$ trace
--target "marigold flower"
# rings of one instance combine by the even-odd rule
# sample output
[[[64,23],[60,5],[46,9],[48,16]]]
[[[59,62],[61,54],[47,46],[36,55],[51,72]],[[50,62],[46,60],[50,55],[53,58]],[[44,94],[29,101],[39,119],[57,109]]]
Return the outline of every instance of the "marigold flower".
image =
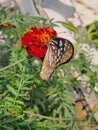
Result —
[[[16,43],[16,47],[19,51],[21,49],[22,45],[21,40],[18,40]]]
[[[83,106],[84,105],[80,102],[77,102],[75,105],[75,111],[77,111],[82,110]]]
[[[76,113],[76,118],[81,121],[85,119],[87,115],[87,111],[85,110],[81,110]]]
[[[98,112],[98,104],[95,104],[92,109],[93,114],[94,113]]]
[[[57,35],[56,31],[51,27],[47,27],[37,28],[36,26],[32,26],[30,31],[26,32],[25,33],[22,39],[22,43],[26,48],[28,54],[35,57],[43,58],[45,56],[47,49],[48,42],[50,41],[51,36],[52,36],[56,37]]]
[[[47,50],[47,47],[39,47],[35,45],[31,45],[27,47],[26,46],[27,53],[32,56],[41,58],[42,60]]]

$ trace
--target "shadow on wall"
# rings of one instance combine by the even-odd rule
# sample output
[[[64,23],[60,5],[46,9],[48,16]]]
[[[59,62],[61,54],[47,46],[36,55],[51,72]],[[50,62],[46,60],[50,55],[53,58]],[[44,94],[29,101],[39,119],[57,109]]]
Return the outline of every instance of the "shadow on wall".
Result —
[[[71,17],[69,16],[73,16],[71,15],[75,12],[75,8],[73,6],[69,5],[68,5],[63,2],[64,0],[63,1],[57,0],[43,0],[42,6],[43,8],[47,8],[55,11],[59,14],[66,18]],[[67,1],[66,2],[67,4]],[[70,1],[70,3],[71,3],[71,2]]]

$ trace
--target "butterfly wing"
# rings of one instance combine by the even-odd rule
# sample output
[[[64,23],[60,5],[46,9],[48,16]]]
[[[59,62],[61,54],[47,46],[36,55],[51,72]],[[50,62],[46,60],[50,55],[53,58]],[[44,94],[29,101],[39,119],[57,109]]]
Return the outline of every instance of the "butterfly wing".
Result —
[[[50,76],[51,77],[52,74],[58,66],[67,62],[73,57],[74,50],[73,46],[71,42],[65,39],[56,37],[57,38],[52,38],[49,43],[47,51],[43,62],[40,74],[40,76],[43,80],[47,80]]]

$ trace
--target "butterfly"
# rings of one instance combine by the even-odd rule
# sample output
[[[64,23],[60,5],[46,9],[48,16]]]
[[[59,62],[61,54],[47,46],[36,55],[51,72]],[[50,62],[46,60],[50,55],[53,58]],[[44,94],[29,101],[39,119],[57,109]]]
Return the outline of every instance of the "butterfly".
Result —
[[[57,37],[52,37],[49,42],[48,44],[48,48],[42,64],[42,66],[40,74],[41,79],[46,80],[50,78],[54,72],[56,68],[62,64],[67,63],[73,56],[74,52],[74,48],[72,44],[69,40],[63,38]]]

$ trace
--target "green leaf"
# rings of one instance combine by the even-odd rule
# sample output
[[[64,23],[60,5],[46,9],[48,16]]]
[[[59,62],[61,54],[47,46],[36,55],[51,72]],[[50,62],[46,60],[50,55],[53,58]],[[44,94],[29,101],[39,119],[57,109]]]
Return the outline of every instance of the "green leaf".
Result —
[[[97,33],[94,32],[92,32],[87,35],[87,40],[92,40],[93,36]]]
[[[6,101],[8,101],[12,106],[12,104],[14,101],[15,100],[11,97],[5,97]]]
[[[16,100],[16,103],[20,105],[24,105],[24,102],[20,100]]]
[[[89,26],[87,31],[88,33],[92,32],[95,28],[95,24],[93,24]]]
[[[17,118],[12,118],[11,120],[11,118],[8,120],[6,120],[1,123],[1,126],[3,124],[10,123],[14,122],[18,120]]]
[[[59,21],[56,22],[59,23],[64,27],[70,30],[71,31],[76,32],[74,33],[80,34],[79,30],[78,29],[78,28],[71,24]]]
[[[98,39],[92,40],[94,41],[94,43],[98,44]]]
[[[97,48],[98,46],[98,39],[97,39],[93,40],[93,41]]]
[[[12,87],[9,85],[7,85],[8,90],[14,95],[16,96],[16,90]]]
[[[95,33],[98,29],[98,22],[95,22],[92,24],[87,28],[87,32],[90,33],[94,31]]]

